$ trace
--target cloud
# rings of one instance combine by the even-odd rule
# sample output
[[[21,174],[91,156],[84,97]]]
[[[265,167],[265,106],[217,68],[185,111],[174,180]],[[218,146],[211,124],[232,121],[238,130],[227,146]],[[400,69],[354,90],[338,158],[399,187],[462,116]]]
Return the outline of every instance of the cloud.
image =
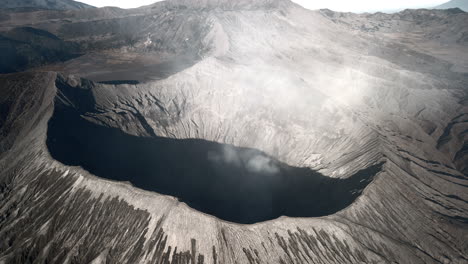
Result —
[[[266,156],[260,155],[256,155],[254,156],[249,158],[246,164],[246,167],[248,171],[256,173],[262,173],[275,174],[279,172],[279,168],[275,165],[271,159]]]
[[[229,145],[224,145],[220,152],[208,152],[208,160],[212,162],[219,164],[217,165],[227,164],[242,168],[251,173],[275,174],[279,173],[279,169],[274,160],[265,155],[258,151],[252,150],[241,150]]]

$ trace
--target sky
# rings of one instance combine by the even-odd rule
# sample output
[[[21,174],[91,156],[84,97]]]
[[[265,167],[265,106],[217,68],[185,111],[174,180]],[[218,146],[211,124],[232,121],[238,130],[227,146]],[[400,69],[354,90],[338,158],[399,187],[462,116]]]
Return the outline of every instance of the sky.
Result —
[[[292,0],[295,2],[309,9],[316,9],[327,8],[335,11],[348,12],[373,12],[380,11],[385,12],[396,11],[408,8],[416,8],[433,7],[449,1],[450,0],[393,0],[389,1],[377,0]],[[159,0],[78,0],[78,1],[99,7],[108,6],[117,6],[121,8],[133,8],[151,4]]]

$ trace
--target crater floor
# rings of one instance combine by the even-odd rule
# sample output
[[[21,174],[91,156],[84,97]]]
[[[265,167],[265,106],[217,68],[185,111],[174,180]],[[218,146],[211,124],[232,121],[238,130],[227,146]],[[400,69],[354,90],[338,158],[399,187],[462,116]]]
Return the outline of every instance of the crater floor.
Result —
[[[174,196],[195,209],[228,221],[245,224],[249,224],[274,219],[281,216],[304,217],[322,216],[332,214],[350,205],[381,169],[381,165],[376,165],[360,171],[347,179],[330,178],[310,169],[290,166],[258,150],[238,147],[197,139],[173,139],[157,137],[151,138],[139,137],[126,134],[117,129],[98,125],[84,119],[74,109],[57,107],[49,123],[47,145],[52,156],[66,165],[80,166],[97,176],[118,181],[130,181],[134,186],[147,190]]]

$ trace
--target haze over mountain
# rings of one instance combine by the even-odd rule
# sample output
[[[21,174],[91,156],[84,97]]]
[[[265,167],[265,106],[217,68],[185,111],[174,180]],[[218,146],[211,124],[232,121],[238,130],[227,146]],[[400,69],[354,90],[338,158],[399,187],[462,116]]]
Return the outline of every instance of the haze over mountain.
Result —
[[[0,10],[0,107],[0,263],[250,263],[464,263],[468,261],[468,21],[468,14],[457,9],[439,10],[407,10],[393,14],[353,14],[324,10],[310,11],[288,0],[171,0],[136,9],[100,8],[73,10]]]
[[[400,11],[407,9],[424,8],[430,8],[436,5],[444,3],[444,0],[415,0],[409,1],[401,0],[383,1],[361,0],[346,1],[338,0],[316,0],[312,1],[306,0],[295,0],[293,1],[303,6],[312,10],[323,9],[328,9],[341,12],[368,13],[383,12],[388,13],[392,13]]]
[[[458,8],[465,11],[466,12],[468,12],[468,1],[466,0],[452,0],[448,2],[440,5],[435,8],[440,9],[445,9],[454,8]]]

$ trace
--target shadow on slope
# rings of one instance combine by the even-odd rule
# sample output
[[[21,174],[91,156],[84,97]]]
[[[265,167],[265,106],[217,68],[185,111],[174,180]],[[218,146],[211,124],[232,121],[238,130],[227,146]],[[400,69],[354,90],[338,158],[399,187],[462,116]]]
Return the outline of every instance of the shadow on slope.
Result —
[[[42,30],[30,27],[19,27],[6,32],[0,33],[0,73],[9,73],[16,72],[51,63],[66,61],[81,56],[78,46],[76,44],[64,41],[47,31]]]

